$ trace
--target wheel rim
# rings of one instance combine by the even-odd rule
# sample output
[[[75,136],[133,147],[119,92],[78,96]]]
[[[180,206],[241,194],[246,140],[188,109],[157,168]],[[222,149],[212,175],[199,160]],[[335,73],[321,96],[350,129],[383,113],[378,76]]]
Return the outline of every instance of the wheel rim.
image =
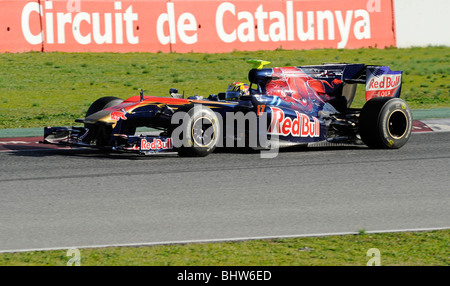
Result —
[[[199,147],[208,147],[214,142],[216,133],[214,124],[210,118],[204,117],[198,117],[194,122],[192,128],[192,137],[195,144]]]
[[[395,139],[399,139],[403,137],[406,133],[408,129],[409,125],[407,117],[405,113],[401,110],[397,110],[390,114],[390,115],[387,122],[388,126],[387,127],[389,133],[391,137]]]

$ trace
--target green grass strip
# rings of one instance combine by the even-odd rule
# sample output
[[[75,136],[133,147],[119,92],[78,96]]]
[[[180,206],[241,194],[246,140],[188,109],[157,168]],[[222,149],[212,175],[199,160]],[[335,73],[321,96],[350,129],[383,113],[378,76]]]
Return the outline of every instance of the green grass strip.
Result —
[[[80,249],[80,266],[233,266],[364,266],[368,264],[377,263],[383,266],[450,266],[450,230],[444,230],[421,232],[407,232],[368,234],[361,230],[359,234],[352,235],[256,240],[236,242],[202,243],[162,245],[135,247],[117,247]],[[0,254],[0,265],[39,265],[66,266],[74,256],[66,250],[56,250],[52,251],[39,251],[16,253],[6,253]]]
[[[450,47],[429,47],[427,48],[392,49],[320,50],[283,50],[210,54],[190,53],[186,54],[140,53],[41,53],[37,52],[0,54],[0,129],[42,127],[46,126],[73,125],[76,118],[84,117],[85,112],[93,101],[104,96],[116,96],[124,99],[139,94],[140,87],[144,89],[146,95],[169,96],[169,88],[177,88],[188,96],[195,94],[205,96],[226,90],[227,85],[234,81],[247,82],[248,71],[252,66],[245,61],[252,59],[262,59],[271,61],[270,67],[308,65],[335,62],[360,63],[389,66],[394,70],[404,70],[402,96],[413,109],[424,109],[442,107],[450,107],[450,85],[448,77],[450,73]],[[354,107],[360,107],[365,103],[363,86],[360,86]]]

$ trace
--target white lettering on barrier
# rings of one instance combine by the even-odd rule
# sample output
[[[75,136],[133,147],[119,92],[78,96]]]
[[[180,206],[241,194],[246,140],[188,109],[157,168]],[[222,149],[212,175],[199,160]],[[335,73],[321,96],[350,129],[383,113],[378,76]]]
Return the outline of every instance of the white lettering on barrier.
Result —
[[[286,9],[282,11],[268,11],[263,4],[258,5],[254,11],[238,11],[235,4],[228,2],[223,2],[217,7],[215,15],[215,28],[218,38],[225,43],[262,41],[260,42],[311,41],[322,41],[329,40],[334,41],[341,36],[336,48],[345,48],[351,35],[358,40],[371,39],[371,25],[369,12],[380,12],[379,1],[373,0],[366,6],[371,10],[335,10],[295,11],[293,1],[286,1]],[[133,25],[138,19],[138,13],[133,12],[133,6],[129,5],[123,12],[121,1],[114,1],[113,11],[109,13],[89,12],[81,12],[80,1],[70,1],[70,8],[67,13],[54,11],[53,1],[45,1],[43,5],[36,2],[27,3],[22,10],[21,22],[23,35],[30,44],[40,44],[44,41],[48,44],[66,44],[66,26],[70,25],[72,34],[76,42],[82,45],[94,44],[124,44],[126,38],[126,43],[133,44],[139,44],[139,37],[134,34]],[[197,19],[192,13],[185,12],[178,16],[175,12],[175,3],[167,2],[166,7],[167,11],[159,15],[156,22],[157,38],[161,44],[176,44],[178,39],[185,44],[194,44],[198,42]],[[30,18],[34,13],[40,15],[44,21],[41,31],[34,35],[31,28]],[[237,23],[233,27],[232,21],[226,20],[236,18]]]
[[[57,44],[66,44],[66,25],[71,25],[73,38],[80,44],[85,45],[90,44],[93,39],[96,44],[124,44],[123,37],[124,32],[123,27],[125,22],[125,31],[126,39],[129,44],[139,44],[139,37],[134,35],[133,25],[138,19],[138,14],[133,12],[133,8],[131,4],[122,14],[122,2],[114,2],[114,21],[111,13],[100,13],[96,12],[92,13],[83,12],[79,12],[76,6],[67,13],[60,12],[56,13],[53,12],[53,1],[46,1],[44,6],[34,2],[27,3],[23,8],[21,18],[22,31],[25,38],[30,44],[40,44],[45,40],[46,44],[51,44],[55,43],[54,23],[56,24],[57,38]],[[30,18],[34,12],[39,14],[45,21],[45,25],[43,25],[43,31],[37,34],[31,33]],[[86,34],[82,34],[81,29],[82,25],[91,27]],[[113,39],[113,28],[115,31],[115,42]],[[103,26],[104,33],[101,32]]]
[[[32,13],[32,12],[36,12],[40,14],[40,5],[36,2],[28,2],[24,7],[22,14],[21,20],[22,32],[25,38],[29,43],[34,45],[42,43],[43,37],[42,38],[43,33],[42,31],[38,34],[36,35],[32,34],[30,27],[30,17]]]
[[[196,19],[194,15],[190,13],[184,13],[179,16],[178,21],[176,21],[175,16],[175,3],[167,3],[167,13],[163,13],[158,17],[156,26],[157,34],[158,39],[161,44],[165,45],[169,43],[174,44],[176,43],[177,36],[177,32],[180,39],[183,43],[188,44],[193,44],[197,42],[197,33],[193,33],[190,37],[186,32],[188,31],[190,32],[197,31],[197,23]],[[167,22],[169,29],[169,35],[164,34],[164,26]]]
[[[296,11],[294,14],[293,1],[286,1],[286,15],[280,11],[265,11],[263,4],[259,5],[253,13],[249,11],[241,11],[236,13],[236,6],[232,3],[228,2],[224,2],[219,5],[216,11],[216,30],[219,37],[224,43],[231,43],[237,40],[241,42],[252,42],[256,41],[256,36],[261,42],[295,41],[295,30],[300,41],[314,40],[316,34],[318,40],[335,40],[336,36],[336,26],[342,40],[337,44],[337,48],[345,48],[353,25],[353,34],[355,38],[359,40],[371,38],[370,17],[369,12],[365,10],[329,11],[331,10],[319,11]],[[225,15],[237,17],[239,21],[238,26],[230,29],[224,20]],[[267,19],[272,20],[267,30],[265,25]],[[306,15],[307,21],[306,30],[304,24],[304,12]],[[325,38],[325,22],[327,25],[328,34]],[[255,23],[258,28],[256,35],[254,29]]]

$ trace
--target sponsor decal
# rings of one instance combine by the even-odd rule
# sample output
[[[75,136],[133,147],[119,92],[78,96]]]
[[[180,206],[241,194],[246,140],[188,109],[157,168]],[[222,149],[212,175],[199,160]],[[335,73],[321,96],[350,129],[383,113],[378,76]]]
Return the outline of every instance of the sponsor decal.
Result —
[[[296,137],[320,137],[320,123],[318,119],[313,116],[311,120],[307,115],[295,111],[296,115],[296,118],[286,117],[283,110],[279,108],[274,107],[270,107],[272,113],[272,117],[269,129],[269,134],[286,136],[290,135]]]
[[[392,71],[387,67],[377,67],[375,68],[368,68],[367,71],[366,94],[366,99],[369,100],[375,97],[399,97],[402,80],[402,71]]]
[[[125,109],[121,109],[123,110],[111,112],[110,116],[111,120],[117,121],[120,120],[118,119],[127,120],[127,117],[125,116],[126,112]]]
[[[366,90],[368,91],[381,90],[381,91],[385,90],[394,89],[401,85],[401,75],[382,75],[382,76],[374,78],[371,79],[368,84]]]
[[[171,149],[173,148],[172,139],[173,138],[167,138],[166,141],[160,140],[162,139],[156,139],[156,138],[152,140],[154,141],[147,141],[147,139],[142,139],[141,142],[141,151],[146,151],[153,150],[151,151],[160,150],[164,150]]]

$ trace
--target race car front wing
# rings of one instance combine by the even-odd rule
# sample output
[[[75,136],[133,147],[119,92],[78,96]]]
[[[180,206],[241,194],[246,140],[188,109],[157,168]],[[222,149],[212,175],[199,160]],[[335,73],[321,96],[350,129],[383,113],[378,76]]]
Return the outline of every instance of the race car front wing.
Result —
[[[85,140],[89,133],[89,128],[75,127],[44,127],[44,140],[39,143],[67,146],[84,147],[102,149],[123,152],[131,152],[145,155],[155,153],[173,151],[173,138],[165,136],[145,135],[137,135],[115,134],[111,135],[109,146],[99,146],[95,144],[91,144]]]

